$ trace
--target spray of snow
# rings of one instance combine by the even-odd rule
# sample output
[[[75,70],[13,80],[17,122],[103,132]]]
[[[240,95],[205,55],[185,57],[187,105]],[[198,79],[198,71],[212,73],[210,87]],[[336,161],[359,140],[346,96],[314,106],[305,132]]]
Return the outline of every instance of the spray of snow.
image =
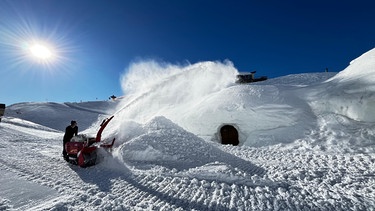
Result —
[[[237,71],[231,62],[203,62],[186,66],[179,66],[167,64],[161,64],[154,61],[150,61],[133,64],[128,68],[127,74],[122,77],[122,86],[126,95],[119,106],[114,121],[120,121],[118,125],[123,125],[119,127],[128,127],[120,122],[134,121],[141,124],[146,122],[157,116],[163,116],[184,127],[189,127],[192,123],[190,115],[191,111],[198,107],[207,97],[221,91],[234,84]]]

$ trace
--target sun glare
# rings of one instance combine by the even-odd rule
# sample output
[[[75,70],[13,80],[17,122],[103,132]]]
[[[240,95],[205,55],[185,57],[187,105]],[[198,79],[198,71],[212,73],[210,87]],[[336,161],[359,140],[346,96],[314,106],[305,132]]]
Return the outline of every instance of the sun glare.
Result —
[[[1,18],[5,19],[0,21],[0,57],[5,58],[2,62],[6,63],[11,68],[20,72],[24,71],[28,73],[33,72],[40,74],[50,73],[53,75],[58,73],[70,71],[78,61],[77,57],[78,47],[75,42],[74,36],[69,33],[73,31],[72,24],[58,21],[58,24],[43,19],[39,19],[34,10],[28,10],[26,7],[19,10],[15,7],[11,11],[0,9]],[[10,5],[14,1],[9,1]],[[30,5],[25,3],[25,6]]]
[[[46,60],[51,59],[52,55],[52,51],[47,46],[39,44],[35,44],[30,47],[30,52],[31,50],[32,55],[38,59]]]

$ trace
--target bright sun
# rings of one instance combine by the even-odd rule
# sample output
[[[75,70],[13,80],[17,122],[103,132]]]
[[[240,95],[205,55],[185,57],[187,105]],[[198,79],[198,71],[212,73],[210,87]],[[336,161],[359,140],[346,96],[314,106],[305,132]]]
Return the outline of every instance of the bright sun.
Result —
[[[38,59],[45,60],[51,59],[53,55],[51,49],[44,45],[39,44],[35,44],[30,47],[30,50],[33,56],[34,56]]]

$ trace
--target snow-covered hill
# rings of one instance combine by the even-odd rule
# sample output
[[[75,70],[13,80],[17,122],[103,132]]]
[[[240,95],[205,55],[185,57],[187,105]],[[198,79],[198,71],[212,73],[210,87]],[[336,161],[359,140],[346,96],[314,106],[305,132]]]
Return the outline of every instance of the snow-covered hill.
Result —
[[[64,131],[66,126],[71,120],[75,120],[79,121],[79,129],[84,130],[88,128],[101,116],[107,116],[113,113],[116,106],[117,106],[117,102],[109,101],[98,101],[96,102],[70,103],[55,103],[51,102],[47,103],[22,103],[14,104],[5,109],[6,111],[5,115],[8,116],[30,121],[52,128],[57,130]]]
[[[55,103],[19,103],[7,107],[5,115],[0,124],[0,174],[0,210],[375,210],[375,204],[375,78],[375,50],[371,50],[353,61],[346,69],[338,73],[312,73],[285,76],[253,84],[239,85],[234,83],[237,71],[230,62],[203,62],[185,67],[160,65],[152,62],[133,65],[122,79],[125,97],[115,102]],[[63,130],[72,119],[77,120],[81,133],[94,135],[101,121],[112,114],[116,115],[103,134],[104,139],[116,137],[117,141],[111,154],[101,149],[98,165],[84,169],[66,163],[61,156]],[[221,145],[223,125],[230,125],[237,129],[239,137],[239,146]]]

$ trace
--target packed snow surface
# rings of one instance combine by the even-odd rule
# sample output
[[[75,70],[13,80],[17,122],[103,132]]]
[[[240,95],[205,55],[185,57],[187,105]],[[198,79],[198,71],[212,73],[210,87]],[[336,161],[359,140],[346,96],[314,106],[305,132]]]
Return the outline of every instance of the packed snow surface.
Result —
[[[205,62],[184,66],[162,64],[151,61],[136,63],[130,66],[121,80],[125,96],[115,101],[72,103],[20,103],[8,106],[0,124],[0,210],[375,210],[375,50],[371,50],[353,61],[347,68],[338,73],[315,73],[290,75],[250,84],[235,84],[237,71],[231,62]],[[61,156],[63,132],[71,120],[77,120],[80,133],[95,136],[101,122],[110,115],[115,115],[103,133],[103,140],[117,139],[111,152],[99,148],[99,159],[94,167],[82,168],[66,163]],[[221,145],[222,134],[220,128],[225,125],[232,125],[238,132],[239,146]]]

